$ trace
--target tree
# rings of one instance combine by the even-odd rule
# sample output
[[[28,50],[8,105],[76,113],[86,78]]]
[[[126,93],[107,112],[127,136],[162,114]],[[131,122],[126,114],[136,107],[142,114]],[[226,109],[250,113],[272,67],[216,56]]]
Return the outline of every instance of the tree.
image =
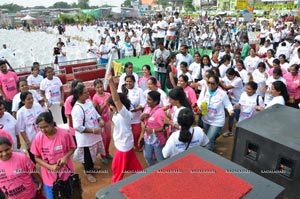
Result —
[[[120,6],[124,7],[128,7],[132,8],[133,6],[131,4],[132,0],[125,0],[123,4]]]
[[[8,12],[15,13],[25,8],[22,6],[16,5],[18,4],[14,4],[10,3],[12,4],[5,4],[1,6],[0,7],[0,8],[4,9],[8,9],[10,11]]]
[[[78,7],[82,9],[86,9],[90,8],[89,5],[89,0],[78,0]]]
[[[184,0],[183,3],[185,10],[186,11],[195,11],[195,9],[193,5],[193,0]]]
[[[168,1],[166,0],[157,0],[157,4],[158,4],[165,8],[166,7],[169,5],[170,2],[172,5],[177,1],[175,0]]]
[[[50,7],[54,8],[71,8],[71,7],[68,3],[64,2],[57,2],[53,4],[54,5]]]

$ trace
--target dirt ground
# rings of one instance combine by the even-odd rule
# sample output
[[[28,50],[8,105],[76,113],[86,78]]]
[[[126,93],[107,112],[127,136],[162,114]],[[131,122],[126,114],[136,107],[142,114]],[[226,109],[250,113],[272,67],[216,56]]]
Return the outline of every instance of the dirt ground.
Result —
[[[97,177],[97,182],[95,183],[89,183],[83,173],[83,167],[81,164],[74,162],[76,172],[80,174],[83,190],[83,198],[86,199],[94,199],[97,191],[98,191],[105,187],[110,185],[111,183],[112,172],[111,171],[111,160],[109,164],[110,165],[105,165],[99,160],[97,160],[96,165],[102,166],[99,174],[95,174],[96,179]],[[225,137],[221,136],[217,139],[216,146],[216,153],[217,153],[227,159],[231,159],[231,155],[233,148],[234,137],[232,136],[224,138]],[[143,156],[143,152],[136,152],[137,156],[139,160],[142,164],[143,168],[147,168],[148,167]],[[111,152],[113,152],[114,148],[113,142],[111,142],[110,149]]]

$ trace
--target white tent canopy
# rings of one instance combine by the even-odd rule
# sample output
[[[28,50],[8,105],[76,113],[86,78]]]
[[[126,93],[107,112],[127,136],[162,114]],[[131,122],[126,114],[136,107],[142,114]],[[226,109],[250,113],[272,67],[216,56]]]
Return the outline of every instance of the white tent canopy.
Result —
[[[24,16],[26,17],[21,18],[22,22],[24,20],[28,21],[35,20],[37,19],[29,15]]]

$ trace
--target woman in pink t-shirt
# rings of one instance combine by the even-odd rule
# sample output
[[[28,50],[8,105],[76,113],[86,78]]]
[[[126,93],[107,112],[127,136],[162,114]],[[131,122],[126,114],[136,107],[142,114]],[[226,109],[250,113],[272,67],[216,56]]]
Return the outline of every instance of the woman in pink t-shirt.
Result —
[[[180,75],[178,79],[178,86],[182,87],[186,95],[188,100],[192,107],[194,107],[196,105],[197,101],[196,93],[195,93],[194,89],[189,86],[188,83],[188,77],[185,75]]]
[[[111,130],[110,113],[109,106],[106,100],[110,97],[110,93],[106,92],[104,92],[103,83],[100,79],[96,79],[94,82],[94,87],[96,91],[95,95],[94,95],[92,100],[97,111],[101,117],[104,122],[104,126],[102,134],[101,133],[102,137],[106,155],[102,155],[102,162],[105,164],[109,164],[108,160],[113,158],[113,157],[109,152],[109,148],[111,140]]]
[[[300,81],[299,66],[295,64],[291,66],[290,67],[289,73],[288,73],[283,76],[286,81],[287,88],[290,99],[289,100],[286,104],[288,106],[293,107],[298,109],[299,108],[300,98]]]
[[[37,117],[36,122],[40,130],[34,139],[31,146],[31,153],[35,155],[35,159],[37,163],[41,165],[41,169],[42,177],[44,185],[44,191],[47,199],[52,199],[53,197],[52,189],[58,173],[59,178],[63,180],[67,180],[70,175],[74,172],[74,169],[71,157],[75,150],[76,146],[73,140],[71,135],[65,130],[54,126],[54,122],[52,114],[48,112],[43,112]]]
[[[162,108],[159,106],[160,100],[160,93],[156,91],[151,91],[148,93],[147,100],[147,104],[140,118],[144,123],[144,139],[145,141],[144,156],[149,166],[153,165],[155,162],[153,156],[153,152],[155,153],[155,157],[159,162],[164,160],[163,154],[162,153],[162,149],[164,146],[166,142],[167,138],[163,131],[164,129],[164,124],[163,119],[166,118],[166,115]]]
[[[37,178],[38,185],[37,189],[40,190],[42,187],[42,180],[38,173],[35,170],[35,165],[25,154],[17,152],[13,152],[12,149],[13,149],[12,144],[7,137],[2,137],[1,135],[0,140],[0,189],[6,196],[7,198],[12,199],[22,199],[20,198],[29,199],[35,199],[37,191],[34,183],[31,177]]]
[[[72,122],[71,112],[73,107],[72,107],[71,103],[72,101],[75,88],[78,84],[83,84],[83,81],[79,79],[72,80],[71,87],[69,95],[65,101],[64,105],[65,109],[65,114],[68,120],[69,130],[70,133],[73,137],[75,144],[76,144],[75,130],[74,130]]]

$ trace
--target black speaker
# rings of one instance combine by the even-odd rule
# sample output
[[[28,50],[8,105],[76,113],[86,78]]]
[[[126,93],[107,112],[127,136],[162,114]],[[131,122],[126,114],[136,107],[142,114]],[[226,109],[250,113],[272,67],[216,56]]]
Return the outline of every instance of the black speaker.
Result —
[[[300,110],[281,105],[275,105],[237,124],[234,146],[232,156],[232,161],[248,169],[253,171],[262,176],[286,188],[284,197],[287,199],[300,199]]]

